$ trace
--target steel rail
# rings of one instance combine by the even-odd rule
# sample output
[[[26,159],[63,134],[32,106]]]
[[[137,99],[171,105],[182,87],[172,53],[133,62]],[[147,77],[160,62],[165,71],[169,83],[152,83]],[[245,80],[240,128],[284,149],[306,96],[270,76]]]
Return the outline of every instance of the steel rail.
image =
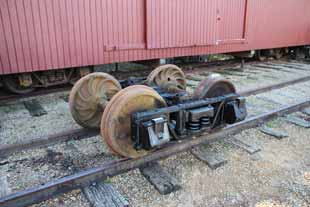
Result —
[[[62,178],[51,181],[39,186],[30,188],[23,191],[20,191],[4,197],[0,198],[0,206],[5,207],[22,207],[41,202],[61,194],[69,192],[75,189],[90,185],[92,183],[98,180],[103,180],[129,171],[140,167],[150,162],[156,161],[187,150],[204,143],[210,143],[218,141],[247,129],[259,126],[263,123],[276,117],[298,111],[310,106],[310,100],[307,100],[294,104],[244,120],[244,121],[234,124],[215,132],[196,138],[192,138],[179,142],[171,144],[170,145],[143,157],[135,159],[124,159],[112,162],[99,167],[97,167],[82,171],[76,174],[67,176]]]
[[[57,143],[66,141],[71,140],[79,140],[83,139],[90,138],[99,134],[99,130],[95,130],[83,129],[78,129],[70,130],[58,133],[45,137],[35,138],[30,140],[24,141],[14,144],[0,145],[0,158],[4,158],[16,152],[23,150],[27,150],[32,149],[38,147],[49,146]],[[269,91],[282,88],[291,85],[308,81],[310,80],[310,76],[304,76],[306,77],[299,78],[292,80],[276,84],[265,86],[255,89],[244,91],[238,93],[243,96],[248,96],[255,95]]]
[[[244,91],[239,92],[240,95],[243,96],[247,96],[256,95],[260,93],[263,93],[269,91],[278,89],[283,88],[287,86],[296,84],[308,81],[310,80],[310,76],[305,76],[301,78],[298,78],[288,81],[277,84],[267,86],[259,87],[261,88],[252,89]]]

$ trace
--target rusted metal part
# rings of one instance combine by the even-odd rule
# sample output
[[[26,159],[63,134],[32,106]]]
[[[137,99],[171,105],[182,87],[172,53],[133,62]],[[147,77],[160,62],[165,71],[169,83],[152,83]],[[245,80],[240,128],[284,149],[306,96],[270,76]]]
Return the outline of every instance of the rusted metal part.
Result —
[[[151,86],[158,86],[161,88],[165,89],[170,92],[177,92],[181,90],[186,90],[186,77],[182,70],[178,67],[175,65],[170,64],[166,65],[160,66],[151,72],[148,77],[146,83]]]
[[[303,109],[310,106],[310,100],[306,100],[295,104],[283,107],[279,109],[253,117],[243,121],[229,126],[219,131],[196,138],[192,138],[179,142],[172,143],[168,146],[143,157],[135,159],[123,159],[103,165],[103,166],[90,169],[80,172],[79,173],[48,182],[42,185],[14,193],[4,197],[0,198],[0,206],[5,207],[21,207],[44,201],[53,197],[70,191],[79,188],[87,186],[96,181],[104,179],[124,173],[142,166],[150,162],[159,160],[184,151],[204,143],[212,143],[224,139],[229,136],[240,132],[240,131],[258,126],[267,121],[274,118]]]
[[[27,81],[26,78],[25,78],[21,80],[20,79],[18,75],[9,75],[7,76],[3,76],[2,79],[3,83],[7,90],[8,90],[14,93],[19,94],[26,94],[31,92],[35,90],[33,89],[35,88],[31,87],[31,85],[32,84],[26,83],[31,81]],[[25,83],[23,84],[24,86],[21,85],[21,82]]]
[[[112,76],[108,74],[104,73],[96,72],[98,73],[92,73],[82,78],[75,84],[70,93],[69,102],[70,110],[73,117],[78,124],[86,128],[99,128],[100,126],[101,118],[106,105],[109,101],[115,94],[121,90],[121,86],[119,82]]]
[[[261,88],[252,89],[244,91],[239,92],[240,95],[242,96],[246,96],[255,95],[261,93],[286,87],[286,86],[293,85],[299,83],[305,82],[310,80],[310,76],[303,76],[305,77],[295,79],[293,80],[288,81],[277,84],[267,86],[259,87]]]
[[[0,158],[8,156],[16,152],[18,152],[24,150],[40,147],[52,145],[59,142],[62,142],[70,140],[76,140],[88,138],[95,136],[99,134],[99,130],[83,129],[73,129],[75,130],[70,130],[63,132],[58,133],[51,135],[24,141],[15,144],[5,145],[1,145],[0,148]]]
[[[149,153],[149,151],[141,150],[137,151],[134,147],[134,144],[131,138],[131,114],[140,111],[144,111],[164,107],[166,106],[165,100],[159,95],[156,91],[149,87],[141,85],[135,85],[124,89],[120,92],[116,94],[108,104],[103,114],[101,124],[101,134],[104,139],[112,151],[119,155],[133,158],[140,157]]]
[[[46,137],[35,138],[31,140],[18,143],[9,145],[4,145],[0,146],[0,155],[7,156],[15,152],[22,150],[26,150],[34,148],[41,146],[45,146],[68,140],[75,139],[76,136],[79,139],[83,139],[98,135],[100,131],[96,130],[76,129],[78,130],[71,130],[52,135],[49,135]],[[305,82],[310,80],[310,76],[306,76],[306,77],[295,79],[294,80],[281,83],[267,86],[255,89],[244,91],[238,92],[242,96],[247,96],[254,95],[272,90],[281,88],[298,83]]]
[[[201,81],[195,90],[193,96],[194,99],[198,99],[215,97],[225,95],[231,93],[236,93],[236,90],[233,84],[228,80],[219,74],[211,74],[213,75],[209,75],[206,79]]]

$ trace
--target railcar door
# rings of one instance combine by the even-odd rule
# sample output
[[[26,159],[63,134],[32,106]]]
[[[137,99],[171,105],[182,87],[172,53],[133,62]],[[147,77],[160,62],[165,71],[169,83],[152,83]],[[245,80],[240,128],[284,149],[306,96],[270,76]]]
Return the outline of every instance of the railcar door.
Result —
[[[215,45],[217,41],[217,21],[216,16],[217,0],[146,0],[147,36],[147,45],[148,49],[163,48],[183,47]]]
[[[218,44],[224,44],[241,43],[246,41],[246,28],[247,6],[247,0],[217,0],[218,4],[217,14],[218,28],[218,41],[217,39]]]
[[[98,9],[102,9],[97,13],[102,15],[103,22],[100,17],[98,20],[98,24],[103,26],[98,29],[102,29],[104,41],[105,50],[108,51],[119,50],[140,49],[144,49],[145,47],[144,24],[145,26],[145,0],[104,0],[98,5]],[[101,30],[98,32],[101,34]]]
[[[244,42],[246,38],[246,32],[245,28],[246,22],[247,0],[146,0],[147,44],[148,49],[164,48],[183,47],[202,46]]]

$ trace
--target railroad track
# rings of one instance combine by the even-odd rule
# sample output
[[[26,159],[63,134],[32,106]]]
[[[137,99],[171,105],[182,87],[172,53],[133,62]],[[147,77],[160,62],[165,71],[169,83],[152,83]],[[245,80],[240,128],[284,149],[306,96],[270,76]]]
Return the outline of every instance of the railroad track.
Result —
[[[225,139],[227,137],[240,132],[243,130],[259,126],[265,122],[272,119],[295,112],[310,106],[310,98],[290,105],[280,107],[275,110],[271,110],[265,113],[253,116],[242,122],[230,125],[220,130],[198,137],[187,139],[181,142],[174,142],[163,148],[153,153],[141,158],[135,159],[122,159],[111,162],[98,167],[88,169],[81,172],[48,182],[43,185],[31,188],[0,198],[0,205],[5,207],[10,206],[18,207],[19,206],[25,206],[43,201],[57,195],[72,191],[72,190],[87,186],[98,180],[103,180],[143,166],[148,163],[156,161],[187,150],[204,143],[210,143]],[[46,139],[37,139],[30,141],[27,143],[21,143],[14,145],[2,147],[1,154],[9,155],[13,152],[52,144],[74,138],[81,139],[93,136],[99,133],[98,131],[76,130],[51,136]],[[307,82],[310,78],[308,76],[302,78],[264,87],[260,87],[256,89],[239,92],[245,96],[249,96],[289,86],[293,86],[294,84]]]
[[[10,155],[21,150],[25,150],[32,149],[38,147],[48,146],[54,144],[61,142],[72,140],[79,140],[83,139],[90,138],[99,134],[99,130],[91,130],[80,128],[82,129],[74,129],[47,136],[46,137],[36,138],[15,144],[5,145],[0,146],[0,157],[5,157]],[[308,81],[310,80],[310,76],[306,76],[304,77],[295,79],[277,84],[274,84],[244,91],[240,91],[239,94],[243,96],[248,96],[255,95],[269,91],[279,89],[291,85]]]

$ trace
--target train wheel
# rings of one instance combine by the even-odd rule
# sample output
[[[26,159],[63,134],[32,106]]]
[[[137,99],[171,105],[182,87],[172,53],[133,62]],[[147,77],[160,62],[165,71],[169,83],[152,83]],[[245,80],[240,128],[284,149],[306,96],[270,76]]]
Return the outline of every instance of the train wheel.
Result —
[[[141,150],[136,150],[134,147],[134,143],[131,137],[131,115],[136,112],[163,107],[167,106],[164,100],[156,91],[149,87],[140,85],[135,85],[126,88],[122,90],[114,96],[108,104],[103,114],[101,124],[101,134],[107,144],[112,151],[116,154],[121,156],[135,158],[143,156],[149,153],[151,151]]]
[[[35,90],[35,88],[31,86],[27,87],[24,87],[20,85],[18,76],[16,75],[7,75],[9,76],[5,76],[2,78],[5,88],[11,92],[18,94],[26,94],[31,92]]]
[[[157,86],[166,90],[170,92],[177,92],[182,90],[186,90],[186,79],[185,75],[182,70],[178,67],[174,65],[169,64],[167,65],[159,66],[154,70],[150,73],[146,81],[148,85],[153,86]]]
[[[262,54],[264,52],[262,50],[258,50],[256,53],[255,58],[256,56],[256,60],[260,61],[264,61],[268,58]]]
[[[281,59],[283,57],[284,53],[282,49],[274,49],[274,58],[277,60]]]
[[[201,81],[195,90],[193,96],[194,99],[199,99],[216,97],[231,93],[236,93],[236,90],[233,84],[222,76],[218,74],[212,74],[205,79]]]
[[[121,86],[117,80],[112,76],[108,74],[104,73],[93,73],[83,77],[75,84],[70,93],[69,102],[70,110],[73,117],[78,124],[86,128],[99,128],[102,115],[105,108],[110,99],[119,91],[121,90]]]

